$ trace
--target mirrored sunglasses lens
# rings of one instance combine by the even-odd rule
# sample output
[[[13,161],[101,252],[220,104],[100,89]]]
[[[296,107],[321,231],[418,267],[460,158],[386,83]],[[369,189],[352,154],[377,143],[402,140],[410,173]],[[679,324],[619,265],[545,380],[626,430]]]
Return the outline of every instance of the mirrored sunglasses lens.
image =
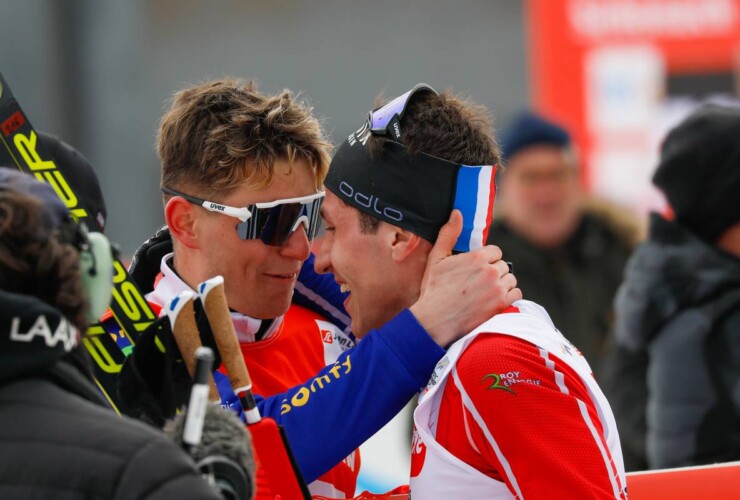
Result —
[[[411,92],[410,91],[396,98],[389,103],[375,111],[371,112],[371,128],[376,129],[384,129],[396,113],[400,116],[400,115],[404,109]]]
[[[324,198],[320,198],[309,203],[293,203],[283,204],[267,209],[252,209],[253,216],[247,221],[241,223],[236,226],[238,235],[242,240],[255,239],[259,238],[264,244],[275,246],[282,246],[290,236],[300,225],[304,225],[309,242],[315,236],[320,220],[320,207]]]
[[[312,241],[315,237],[319,227],[321,225],[322,221],[320,210],[324,200],[324,198],[321,198],[314,201],[307,207],[308,225],[307,234],[309,241]]]
[[[238,235],[241,240],[246,240],[254,238],[253,234],[254,218],[251,218],[248,220],[240,223],[236,225],[236,230]]]
[[[288,204],[284,204],[268,209],[258,211],[261,216],[258,221],[262,228],[260,232],[260,238],[263,243],[274,246],[281,246],[290,236],[295,223],[302,213],[304,209],[304,205],[297,203],[292,203]]]

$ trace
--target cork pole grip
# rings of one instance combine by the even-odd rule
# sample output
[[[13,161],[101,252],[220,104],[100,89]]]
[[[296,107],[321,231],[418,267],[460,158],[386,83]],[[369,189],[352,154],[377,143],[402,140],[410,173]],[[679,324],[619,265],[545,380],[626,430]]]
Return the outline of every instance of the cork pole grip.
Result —
[[[198,328],[196,323],[193,302],[195,295],[192,291],[184,291],[174,298],[167,307],[167,314],[170,320],[173,334],[179,350],[191,379],[195,377],[196,359],[196,350],[202,346]],[[220,401],[220,397],[211,373],[209,377],[209,400],[213,402]]]
[[[235,393],[237,394],[251,389],[251,381],[238,341],[227,303],[224,287],[224,282],[222,276],[217,276],[202,283],[199,287],[200,294],[217,347]]]

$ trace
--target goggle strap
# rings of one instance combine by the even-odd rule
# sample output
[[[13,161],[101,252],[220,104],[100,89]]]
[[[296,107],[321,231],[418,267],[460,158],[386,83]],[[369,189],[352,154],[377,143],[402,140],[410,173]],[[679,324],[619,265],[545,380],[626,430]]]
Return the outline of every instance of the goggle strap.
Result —
[[[398,114],[395,114],[388,124],[387,129],[388,133],[389,133],[395,142],[401,142],[401,138],[400,119]]]
[[[427,84],[421,83],[416,85],[409,91],[395,98],[385,105],[371,111],[368,115],[367,123],[370,131],[376,135],[389,135],[393,138],[395,142],[401,142],[400,120],[404,113],[410,99],[418,92],[433,92],[436,96],[437,92]],[[393,114],[384,124],[383,122],[391,111]],[[377,119],[379,123],[375,123],[377,114]]]

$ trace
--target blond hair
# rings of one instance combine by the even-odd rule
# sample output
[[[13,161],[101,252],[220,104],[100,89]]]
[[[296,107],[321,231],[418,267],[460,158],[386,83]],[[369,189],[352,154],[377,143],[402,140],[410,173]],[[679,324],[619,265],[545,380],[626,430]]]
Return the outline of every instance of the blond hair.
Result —
[[[317,190],[321,186],[329,164],[330,144],[324,140],[319,121],[312,116],[312,109],[303,102],[298,101],[288,89],[272,96],[258,91],[255,83],[231,79],[208,81],[175,93],[170,107],[161,120],[156,146],[161,163],[161,185],[172,189],[187,190],[186,186],[196,186],[199,197],[227,193],[245,182],[257,189],[263,189],[271,184],[274,174],[274,162],[287,160],[291,166],[297,159],[306,159],[313,169]]]

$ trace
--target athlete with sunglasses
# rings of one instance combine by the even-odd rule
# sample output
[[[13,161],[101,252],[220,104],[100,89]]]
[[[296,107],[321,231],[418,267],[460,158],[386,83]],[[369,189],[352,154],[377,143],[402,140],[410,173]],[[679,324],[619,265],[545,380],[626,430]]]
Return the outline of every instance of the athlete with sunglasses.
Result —
[[[253,85],[225,80],[205,83],[177,93],[159,128],[157,147],[162,166],[162,188],[169,234],[164,231],[138,253],[131,273],[144,289],[156,281],[152,273],[142,272],[171,237],[172,251],[155,264],[160,275],[147,299],[160,308],[180,293],[217,274],[224,277],[226,295],[246,363],[251,373],[255,392],[268,399],[257,398],[262,414],[273,417],[284,426],[298,464],[313,493],[335,498],[352,497],[359,468],[359,455],[354,450],[392,418],[425,383],[447,345],[491,315],[502,310],[522,296],[497,247],[487,247],[472,253],[448,258],[462,221],[455,217],[442,231],[426,273],[425,289],[418,301],[375,330],[367,333],[356,348],[350,330],[331,324],[349,320],[343,307],[346,297],[332,278],[311,273],[310,242],[316,232],[323,195],[323,182],[329,163],[328,146],[308,107],[296,102],[287,91],[273,96],[259,93]],[[235,399],[223,377],[216,374],[223,402]],[[312,305],[313,311],[295,304],[297,297]],[[457,293],[464,285],[471,289],[464,296]]]

